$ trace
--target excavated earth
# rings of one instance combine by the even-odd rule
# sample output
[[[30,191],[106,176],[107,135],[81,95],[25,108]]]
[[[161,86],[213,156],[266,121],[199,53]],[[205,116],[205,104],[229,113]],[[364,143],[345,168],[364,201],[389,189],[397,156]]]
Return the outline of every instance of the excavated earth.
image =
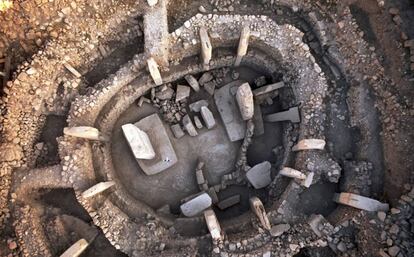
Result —
[[[315,0],[150,0],[92,1],[78,0],[45,0],[0,1],[0,5],[11,1],[11,6],[0,12],[0,256],[307,256],[357,256],[414,257],[414,90],[414,2],[409,0]],[[150,124],[147,133],[156,152],[169,142],[176,158],[155,155],[156,161],[169,167],[156,174],[147,175],[145,165],[150,165],[151,160],[136,160],[123,131],[123,124],[140,124],[148,116],[158,116],[161,123]],[[251,118],[241,119],[245,113],[235,102],[244,82],[254,94],[254,113]],[[193,215],[187,215],[182,206],[197,199],[200,194],[212,200],[212,204]],[[269,165],[266,186],[256,186],[249,176],[261,164]],[[210,120],[191,105],[202,99],[211,112],[215,125],[210,127]],[[79,127],[87,127],[100,135],[92,137],[68,132]],[[289,111],[288,119],[271,120],[271,114]],[[277,89],[259,96],[257,92],[271,85],[279,85]],[[300,146],[316,139],[323,147]],[[285,174],[290,167],[297,171],[295,176]],[[237,201],[224,207],[226,200],[236,197]],[[337,197],[351,194],[357,201]],[[188,126],[188,120],[196,126],[195,133]],[[199,90],[189,81],[189,76],[194,78]],[[212,227],[219,225],[220,233],[216,234]],[[103,185],[109,185],[104,191],[96,190]],[[153,138],[162,133],[159,143]],[[178,136],[177,127],[185,133]],[[182,88],[189,94],[182,97]],[[250,36],[242,40],[247,30]]]

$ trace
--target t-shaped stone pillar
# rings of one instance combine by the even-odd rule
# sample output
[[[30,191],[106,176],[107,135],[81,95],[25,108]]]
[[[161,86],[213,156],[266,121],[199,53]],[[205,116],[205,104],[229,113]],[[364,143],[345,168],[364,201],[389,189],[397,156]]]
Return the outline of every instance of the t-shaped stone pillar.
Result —
[[[250,34],[250,28],[247,26],[242,28],[240,39],[238,47],[236,60],[234,65],[237,66],[239,66],[243,57],[245,56],[247,52]]]
[[[208,33],[206,28],[205,27],[201,27],[199,31],[201,44],[201,53],[204,67],[208,67],[211,59],[212,57],[212,47]]]

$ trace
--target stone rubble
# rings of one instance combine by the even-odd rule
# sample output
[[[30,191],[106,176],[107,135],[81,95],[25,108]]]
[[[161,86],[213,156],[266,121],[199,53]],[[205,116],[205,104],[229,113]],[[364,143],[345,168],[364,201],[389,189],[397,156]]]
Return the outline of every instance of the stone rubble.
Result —
[[[185,203],[180,206],[181,211],[184,215],[188,217],[192,217],[197,215],[201,213],[212,205],[212,200],[210,196],[206,193],[203,193]]]

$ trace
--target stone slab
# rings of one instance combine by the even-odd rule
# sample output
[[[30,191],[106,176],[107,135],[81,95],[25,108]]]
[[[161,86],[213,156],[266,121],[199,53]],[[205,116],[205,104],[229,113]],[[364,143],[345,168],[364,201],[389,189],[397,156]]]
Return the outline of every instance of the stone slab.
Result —
[[[213,210],[209,209],[204,212],[204,215],[206,222],[208,228],[213,240],[220,240],[222,237],[221,228],[217,218]]]
[[[204,127],[199,117],[198,116],[194,116],[194,123],[197,129],[202,129]]]
[[[198,135],[198,133],[189,115],[185,115],[182,120],[183,125],[185,129],[190,136],[194,137]]]
[[[264,134],[264,125],[263,118],[260,105],[257,103],[255,103],[254,110],[253,123],[254,121],[254,135],[255,137]]]
[[[135,158],[138,159],[144,159],[149,160],[155,158],[156,155],[152,145],[151,141],[146,133],[134,125],[132,124],[123,124],[122,129],[123,133],[132,151]]]
[[[249,203],[250,201],[250,207],[257,217],[262,225],[266,230],[270,230],[271,228],[270,222],[269,220],[263,204],[259,198],[257,197],[251,197]]]
[[[199,195],[185,203],[180,206],[181,212],[187,217],[192,217],[197,215],[201,213],[212,205],[212,200],[210,196],[206,193],[201,193],[203,194]]]
[[[290,229],[290,225],[288,224],[278,224],[280,225],[273,226],[270,231],[270,233],[273,237],[277,237],[282,235],[282,234],[286,232]]]
[[[172,132],[177,139],[178,139],[184,136],[185,134],[180,125],[178,124],[173,124],[175,125],[171,125],[171,127],[170,127]]]
[[[176,102],[179,102],[189,97],[190,95],[191,88],[187,86],[182,85],[178,85],[177,87],[176,96]]]
[[[321,139],[302,139],[304,140],[300,140],[292,149],[293,151],[310,150],[323,150],[325,146],[326,143],[325,140]]]
[[[81,239],[76,242],[70,247],[62,254],[61,253],[60,257],[77,257],[81,255],[85,250],[88,246],[89,244],[85,239]]]
[[[236,98],[239,108],[243,120],[249,120],[253,118],[254,112],[254,105],[253,94],[250,86],[248,83],[244,83],[239,87],[238,87],[236,95]]]
[[[261,163],[260,163],[251,168],[246,174],[247,179],[252,186],[256,189],[264,188],[264,187],[268,186],[271,182],[271,175],[270,177],[271,170],[271,166],[270,162],[266,161]]]
[[[184,77],[187,82],[190,86],[195,92],[199,92],[200,90],[200,86],[198,82],[195,78],[195,77],[191,75],[187,75]]]
[[[286,167],[284,167],[281,171],[280,169],[279,174],[284,176],[297,179],[304,180],[306,179],[306,175],[300,171],[296,170],[292,168]]]
[[[156,62],[153,58],[149,58],[147,61],[147,63],[148,69],[152,78],[154,82],[157,86],[161,85],[163,83],[162,78],[160,72],[158,68],[158,64]]]
[[[383,211],[387,212],[389,209],[389,204],[379,202],[379,201],[374,199],[355,194],[351,193],[343,192],[344,193],[336,194],[334,196],[334,201],[338,203],[350,206],[356,208],[368,211]]]
[[[229,197],[219,202],[218,202],[217,206],[222,210],[226,209],[239,203],[241,198],[240,199],[240,195],[235,195],[230,197]]]
[[[195,102],[194,102],[189,105],[190,110],[194,112],[199,112],[201,111],[201,107],[203,106],[208,107],[209,104],[208,103],[206,100],[200,100]]]
[[[137,160],[141,168],[147,175],[151,175],[156,174],[165,170],[177,163],[177,157],[174,149],[169,138],[165,128],[161,120],[157,114],[153,114],[146,117],[135,123],[135,126],[146,132],[152,143],[154,150],[156,154],[155,158],[151,160]]]
[[[268,115],[265,116],[264,120],[267,122],[275,122],[286,121],[290,121],[294,123],[298,123],[300,122],[300,118],[299,111],[298,107],[293,107],[289,109],[289,110],[272,114]]]
[[[285,86],[284,82],[279,82],[277,83],[276,83],[260,87],[254,90],[253,89],[253,93],[255,97],[270,93],[271,92],[278,89],[279,89]]]
[[[198,81],[198,83],[202,86],[204,86],[204,84],[214,79],[213,75],[209,72],[205,72],[200,78]]]
[[[84,126],[80,126],[78,127],[65,127],[63,133],[70,136],[87,139],[91,140],[106,141],[108,140],[107,137],[100,133],[98,129],[92,127]]]
[[[101,193],[114,186],[116,182],[110,181],[106,182],[101,182],[84,191],[82,194],[82,197],[85,198],[89,198]]]
[[[212,113],[206,106],[202,106],[201,109],[201,114],[205,124],[207,128],[207,129],[211,129],[216,126],[216,122]]]

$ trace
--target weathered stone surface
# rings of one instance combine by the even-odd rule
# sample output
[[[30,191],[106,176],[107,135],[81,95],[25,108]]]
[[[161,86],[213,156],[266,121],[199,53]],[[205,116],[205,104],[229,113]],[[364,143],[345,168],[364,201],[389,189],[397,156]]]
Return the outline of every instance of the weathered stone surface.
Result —
[[[194,123],[197,129],[202,129],[203,127],[203,125],[199,117],[198,116],[194,116]]]
[[[205,27],[201,27],[199,32],[200,36],[201,46],[201,53],[203,61],[204,66],[208,66],[212,56],[212,47],[208,33],[206,28]]]
[[[199,81],[198,81],[201,86],[204,86],[204,84],[214,79],[213,75],[209,72],[205,72],[200,78]]]
[[[270,93],[271,92],[278,89],[279,89],[285,86],[284,82],[280,82],[272,84],[264,86],[263,86],[254,90],[253,89],[253,93],[255,97]]]
[[[101,182],[93,186],[82,193],[82,197],[85,198],[89,198],[101,193],[106,190],[114,186],[116,182],[110,181],[107,182]]]
[[[176,138],[178,139],[184,136],[185,134],[180,125],[178,124],[173,124],[175,125],[171,125],[171,130]]]
[[[160,99],[161,100],[169,100],[173,97],[174,91],[173,89],[165,85],[163,86],[162,87],[160,91],[159,91],[155,94],[156,98]]]
[[[162,78],[160,72],[158,68],[158,65],[154,59],[155,58],[149,58],[147,61],[148,69],[153,80],[156,85],[158,86],[162,84],[163,84]]]
[[[286,121],[290,121],[294,123],[299,123],[300,121],[300,117],[298,107],[293,107],[289,109],[289,110],[272,114],[268,115],[265,116],[264,119],[266,122],[275,122]]]
[[[230,141],[237,141],[243,139],[245,135],[246,129],[246,124],[243,120],[237,105],[236,100],[232,92],[233,91],[237,92],[237,88],[242,84],[242,81],[235,81],[218,89],[214,96],[215,101],[216,105],[229,137]]]
[[[212,113],[206,106],[202,106],[201,109],[201,114],[205,124],[208,129],[212,129],[216,124],[216,122]]]
[[[266,230],[270,230],[271,228],[270,222],[268,218],[264,207],[263,204],[260,199],[256,197],[252,197],[251,199],[250,197],[250,207],[257,217],[262,225]]]
[[[304,140],[300,140],[297,145],[295,145],[292,149],[293,151],[308,150],[323,150],[325,146],[325,140],[319,139],[302,139]]]
[[[188,134],[193,137],[198,135],[198,133],[189,115],[185,115],[182,120],[183,124],[184,127]]]
[[[253,118],[254,124],[254,135],[255,137],[264,134],[264,127],[263,118],[260,105],[257,103],[255,103],[254,108],[254,114]]]
[[[201,193],[203,194],[199,195],[185,203],[180,206],[181,211],[184,215],[188,217],[192,217],[197,215],[204,211],[206,209],[210,207],[212,203],[212,200],[210,196],[206,193]]]
[[[268,186],[271,182],[271,175],[270,177],[271,170],[271,166],[270,162],[266,161],[252,167],[246,174],[246,176],[250,184],[256,189],[264,188],[264,187]]]
[[[189,97],[190,95],[190,87],[181,85],[179,85],[177,86],[176,97],[176,102],[179,102]]]
[[[63,131],[65,135],[82,138],[93,140],[103,141],[107,141],[108,140],[106,136],[99,132],[99,130],[95,128],[86,126],[81,126],[77,127],[65,127]]]
[[[203,106],[207,107],[208,106],[208,102],[205,100],[201,100],[194,102],[189,105],[190,110],[194,112],[199,112],[201,111],[201,107]]]
[[[270,229],[270,233],[273,237],[277,237],[288,231],[290,229],[290,225],[288,224],[281,224],[274,226]]]
[[[135,126],[146,132],[151,141],[153,148],[156,153],[156,157],[151,160],[143,160],[137,159],[138,163],[141,168],[146,175],[151,175],[156,174],[165,170],[177,163],[177,157],[174,149],[169,138],[166,130],[161,120],[157,114],[153,114],[146,117],[135,123]]]
[[[211,188],[208,188],[207,192],[212,199],[212,201],[215,205],[219,200],[217,194],[217,193],[213,187],[209,187]]]
[[[230,207],[239,203],[240,201],[240,195],[235,195],[230,197],[229,197],[219,202],[218,202],[217,206],[222,210],[226,209]]]
[[[243,120],[249,120],[253,118],[254,112],[254,106],[253,93],[252,93],[250,85],[247,83],[243,83],[238,89],[236,95],[237,102],[242,116]]]
[[[374,199],[355,194],[351,193],[343,192],[344,193],[336,194],[334,196],[334,201],[338,203],[350,206],[356,208],[368,211],[388,211],[389,209],[389,204],[383,203],[380,202]]]
[[[187,82],[194,91],[199,92],[200,88],[200,86],[198,82],[195,78],[195,77],[191,75],[187,75],[184,77]]]
[[[77,257],[81,255],[89,245],[89,244],[85,239],[81,239],[76,242],[63,253],[60,257]]]
[[[304,180],[306,179],[306,175],[300,171],[296,170],[292,168],[286,167],[283,168],[283,169],[279,171],[279,174],[287,177],[294,178],[302,180]]]
[[[236,60],[235,62],[235,66],[239,66],[243,57],[244,56],[245,56],[247,52],[250,34],[250,28],[247,26],[246,26],[242,28],[240,38],[238,47]]]
[[[216,85],[217,84],[213,81],[209,81],[211,82],[208,82],[204,84],[204,88],[209,95],[213,96],[215,91]]]
[[[149,160],[154,158],[155,156],[156,155],[151,142],[147,134],[143,131],[137,127],[132,124],[126,124],[122,126],[122,130],[125,137],[136,159],[145,159]]]
[[[204,215],[206,222],[208,228],[213,240],[221,240],[222,238],[221,228],[217,218],[213,210],[209,209],[209,210],[204,211]]]
[[[310,172],[302,182],[301,185],[307,188],[308,188],[312,185],[314,174],[314,172]]]

